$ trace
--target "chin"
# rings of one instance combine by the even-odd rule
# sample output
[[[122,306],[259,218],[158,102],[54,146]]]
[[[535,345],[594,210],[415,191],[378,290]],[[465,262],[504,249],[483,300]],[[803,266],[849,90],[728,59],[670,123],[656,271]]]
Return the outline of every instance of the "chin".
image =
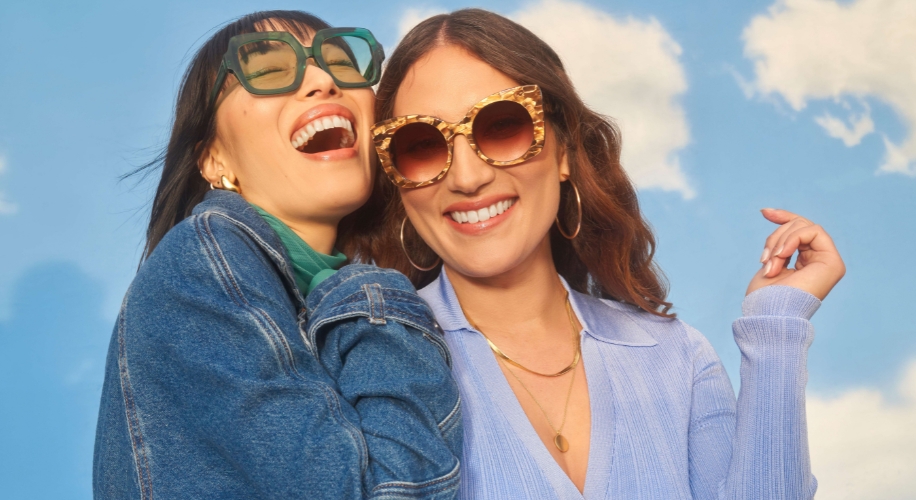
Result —
[[[443,259],[449,267],[464,276],[476,278],[487,278],[500,275],[515,269],[520,263],[516,255],[510,255],[504,252],[481,252],[481,255],[475,256],[464,255],[459,259]]]

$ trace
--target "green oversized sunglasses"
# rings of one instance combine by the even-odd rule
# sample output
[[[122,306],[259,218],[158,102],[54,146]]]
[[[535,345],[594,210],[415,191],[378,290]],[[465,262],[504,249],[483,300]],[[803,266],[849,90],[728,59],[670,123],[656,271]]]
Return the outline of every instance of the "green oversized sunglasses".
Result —
[[[257,32],[234,36],[230,40],[210,96],[210,106],[214,103],[229,72],[233,73],[241,84],[249,93],[257,95],[272,95],[286,93],[298,89],[302,82],[308,59],[313,59],[320,68],[330,75],[340,88],[359,88],[370,87],[378,82],[384,57],[383,49],[369,30],[361,28],[330,28],[317,31],[312,38],[312,47],[305,47],[290,32],[276,31]]]

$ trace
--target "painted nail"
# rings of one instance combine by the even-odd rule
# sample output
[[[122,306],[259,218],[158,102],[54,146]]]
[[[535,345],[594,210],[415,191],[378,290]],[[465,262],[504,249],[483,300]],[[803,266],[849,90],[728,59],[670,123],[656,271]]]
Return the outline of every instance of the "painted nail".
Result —
[[[781,245],[774,253],[773,255],[776,256],[780,255],[784,247],[784,245]]]
[[[764,250],[760,259],[760,262],[763,263],[767,261],[769,259],[770,255],[770,250],[767,246]]]
[[[764,269],[764,276],[768,275],[772,267],[772,261],[768,261],[765,266]]]

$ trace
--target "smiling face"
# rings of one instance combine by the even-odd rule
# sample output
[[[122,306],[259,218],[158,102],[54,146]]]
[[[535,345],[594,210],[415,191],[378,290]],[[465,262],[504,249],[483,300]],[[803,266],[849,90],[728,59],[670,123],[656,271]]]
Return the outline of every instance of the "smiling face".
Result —
[[[556,216],[560,198],[560,182],[569,177],[569,168],[548,123],[545,146],[540,154],[522,163],[507,167],[494,167],[479,158],[462,135],[455,138],[451,168],[443,180],[431,185],[414,189],[401,189],[402,200],[411,222],[425,242],[442,258],[446,266],[465,276],[480,278],[498,276],[517,269],[532,259],[550,256],[548,232]],[[393,110],[395,116],[418,114],[435,116],[450,122],[460,121],[472,106],[485,97],[520,84],[459,47],[446,45],[433,49],[411,67],[398,90]]]
[[[217,187],[222,174],[239,186],[243,197],[284,221],[298,232],[301,227],[315,225],[335,228],[340,219],[354,211],[366,201],[370,193],[374,173],[369,128],[373,122],[374,92],[370,89],[339,89],[330,76],[309,59],[301,86],[295,91],[279,95],[252,95],[242,88],[235,76],[230,76],[225,90],[221,93],[216,114],[216,136],[201,160],[202,174]],[[331,61],[333,54],[325,54],[325,61]],[[310,40],[300,40],[303,45],[310,46]]]

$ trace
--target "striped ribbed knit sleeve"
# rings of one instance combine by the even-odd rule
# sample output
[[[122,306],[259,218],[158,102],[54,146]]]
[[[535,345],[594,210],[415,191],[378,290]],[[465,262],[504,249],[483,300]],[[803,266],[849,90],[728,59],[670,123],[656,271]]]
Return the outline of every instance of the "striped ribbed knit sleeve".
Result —
[[[742,355],[740,371],[741,384],[737,404],[737,415],[730,463],[719,498],[736,499],[812,499],[818,485],[811,471],[807,432],[805,401],[807,351],[813,340],[814,330],[809,320],[820,306],[820,301],[810,293],[788,286],[767,286],[746,296],[742,307],[744,316],[733,323],[733,333]]]

